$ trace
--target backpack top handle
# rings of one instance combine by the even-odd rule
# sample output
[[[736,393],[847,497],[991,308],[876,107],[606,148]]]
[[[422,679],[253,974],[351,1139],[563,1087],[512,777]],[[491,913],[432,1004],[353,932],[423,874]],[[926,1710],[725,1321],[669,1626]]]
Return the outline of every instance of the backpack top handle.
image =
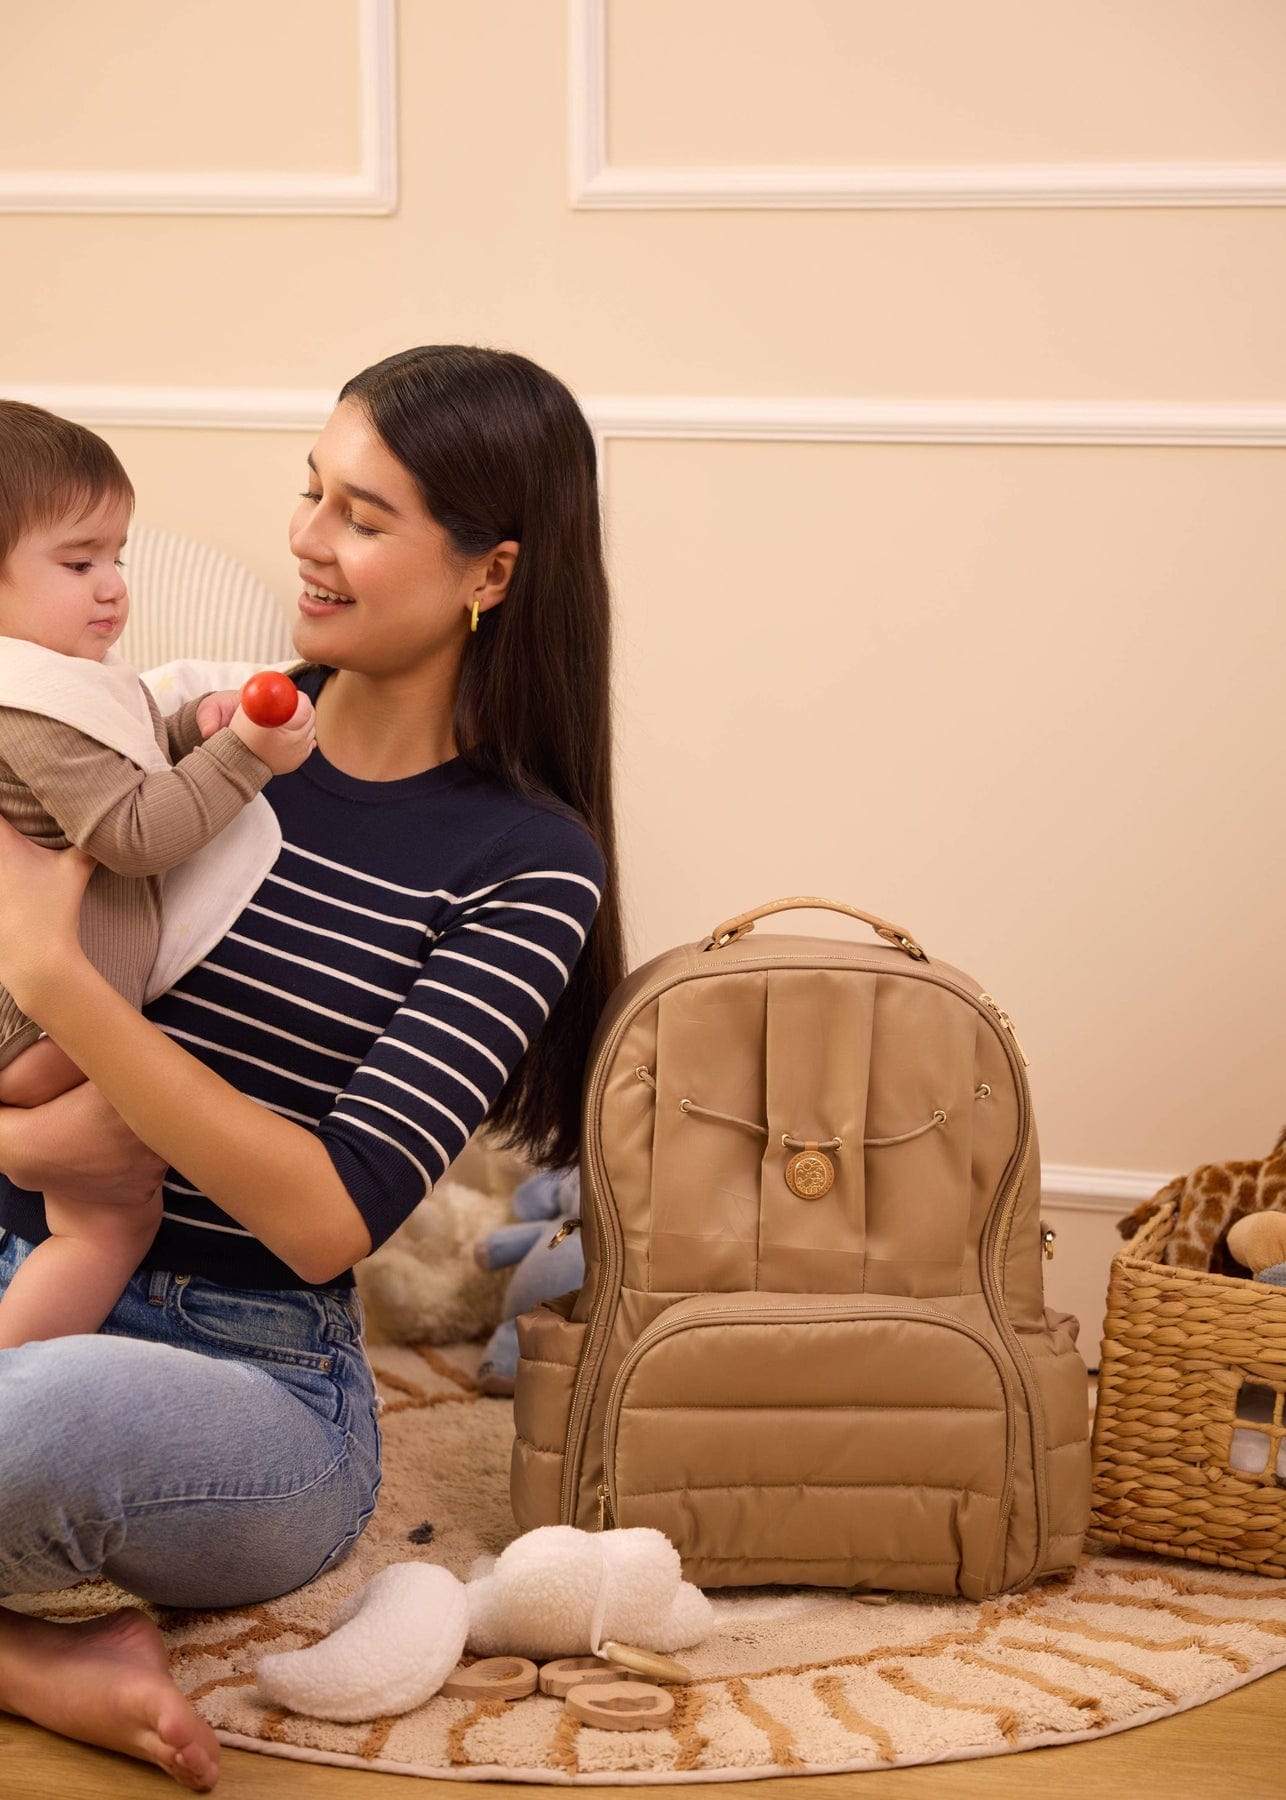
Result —
[[[926,953],[910,934],[887,921],[841,902],[817,896],[798,896],[764,903],[716,926],[701,947],[703,953],[733,944],[753,930],[756,920],[789,909],[823,909],[837,911],[869,924],[878,935],[916,960],[927,960]]]

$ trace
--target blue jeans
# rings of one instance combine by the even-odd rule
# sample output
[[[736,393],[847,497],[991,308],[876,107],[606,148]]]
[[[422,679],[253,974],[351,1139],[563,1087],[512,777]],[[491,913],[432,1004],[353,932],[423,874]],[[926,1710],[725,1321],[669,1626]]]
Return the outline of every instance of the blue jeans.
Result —
[[[360,1301],[351,1289],[235,1291],[195,1276],[143,1270],[135,1275],[98,1334],[63,1337],[0,1351],[0,1596],[61,1589],[100,1573],[136,1595],[167,1607],[220,1608],[262,1601],[300,1587],[345,1556],[372,1515],[381,1475],[373,1377],[362,1345]],[[0,1292],[32,1247],[0,1230]]]

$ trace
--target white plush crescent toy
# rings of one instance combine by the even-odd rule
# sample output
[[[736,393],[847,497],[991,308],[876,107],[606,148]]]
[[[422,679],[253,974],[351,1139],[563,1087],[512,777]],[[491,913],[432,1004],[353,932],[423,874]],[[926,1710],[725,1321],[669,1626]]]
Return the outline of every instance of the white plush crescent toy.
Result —
[[[711,1632],[714,1612],[702,1591],[682,1580],[679,1553],[661,1532],[645,1527],[592,1533],[561,1525],[529,1531],[509,1545],[496,1560],[480,1559],[465,1584],[439,1566],[416,1562],[390,1564],[339,1607],[329,1637],[311,1648],[263,1657],[256,1670],[260,1692],[271,1703],[328,1720],[351,1722],[402,1713],[424,1703],[442,1687],[466,1648],[480,1656],[556,1657],[599,1653],[604,1643],[614,1640],[661,1653],[695,1645]]]

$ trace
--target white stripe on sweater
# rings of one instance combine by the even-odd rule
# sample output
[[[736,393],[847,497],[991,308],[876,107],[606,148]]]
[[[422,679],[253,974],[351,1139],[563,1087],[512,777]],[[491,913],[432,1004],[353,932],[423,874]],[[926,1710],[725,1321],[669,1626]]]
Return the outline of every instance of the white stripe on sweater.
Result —
[[[332,870],[362,884],[417,899],[443,898],[453,902],[455,897],[444,889],[421,890],[373,876],[305,849],[286,840],[282,848],[306,860]]]
[[[245,1052],[234,1050],[223,1044],[201,1037],[175,1026],[168,1025],[163,1028],[167,1036],[214,1051],[219,1054],[261,1069],[290,1083],[315,1088],[333,1098],[340,1090],[335,1082],[324,1082],[305,1077],[297,1072],[283,1070],[279,1064],[275,1064]]]
[[[245,910],[285,924],[314,936],[323,937],[350,946],[368,954],[382,958],[409,968],[419,968],[422,964],[422,958],[414,958],[378,947],[368,942],[276,912],[256,902],[251,902]],[[265,950],[271,947],[264,943]]]
[[[305,1039],[262,1020],[184,991],[181,997],[184,1004],[198,1007],[239,1022],[330,1059],[356,1066],[364,1060],[362,1056],[343,1053],[327,1048],[313,1040]],[[358,1021],[347,1021],[356,1025]]]
[[[213,971],[230,980],[236,981],[291,1004],[359,1030],[369,1042],[373,1029],[371,1023],[339,1012],[304,998],[291,990],[280,988],[208,959],[202,966],[206,971]],[[188,996],[182,993],[179,997],[186,1001]]]
[[[403,1015],[424,1021],[433,1028],[457,1039],[491,1062],[507,1081],[510,1072],[502,1060],[480,1041],[431,1014],[423,1012],[407,1004],[402,1010]],[[417,986],[438,985],[421,982]],[[455,992],[451,988],[442,991]],[[399,1044],[401,1040],[389,1040]]]
[[[517,987],[527,994],[537,1003],[543,1019],[548,1017],[549,1007],[538,991],[527,983],[495,965],[438,946],[433,953],[434,958],[448,958],[482,970]]]
[[[341,908],[346,912],[356,914],[398,927],[408,927],[424,934],[423,920],[415,918],[389,914],[345,900],[321,890],[313,889],[292,881],[271,871],[265,879],[308,898]]]
[[[508,911],[519,910],[543,915],[568,926],[575,934],[579,942],[583,944],[586,936],[585,930],[574,917],[555,909],[524,901],[505,900],[485,902],[475,910],[479,911],[492,910]]]
[[[566,870],[534,870],[525,871],[506,877],[501,881],[460,896],[461,903],[466,905],[501,891],[518,882],[537,879],[566,881],[586,889],[595,896],[596,901],[601,900],[601,890],[587,878]]]
[[[431,1106],[451,1123],[466,1141],[471,1134],[469,1127],[441,1101],[386,1071],[368,1065],[360,1071],[360,1075],[381,1081],[425,1104]],[[431,1135],[421,1123],[396,1109],[385,1107],[388,1112],[406,1125],[409,1130],[433,1142]],[[366,1098],[359,1090],[351,1088],[346,1092],[356,1099]]]
[[[433,1190],[433,1179],[425,1168],[404,1144],[382,1132],[365,1120],[345,1114],[343,1122],[366,1133],[398,1151],[416,1170],[424,1182],[425,1196]],[[376,1102],[368,1100],[362,1103],[388,1113],[391,1109],[383,1108]],[[444,1169],[451,1159],[434,1143],[442,1156]]]
[[[489,1097],[459,1070],[433,1056],[419,1047],[400,1038],[388,1036],[383,1040],[383,1046],[409,1055],[446,1075],[463,1087],[485,1108],[490,1105]],[[368,1072],[378,1072],[368,1064]]]
[[[570,971],[561,959],[543,947],[516,935],[498,928],[477,923],[470,923],[463,926],[464,930],[471,933],[479,933],[513,943],[545,958],[560,972],[566,982],[570,979]]]
[[[253,1239],[254,1234],[242,1228],[217,1224],[212,1222],[195,1220],[163,1209],[162,1214],[163,1218],[186,1227],[194,1229],[219,1232],[231,1235],[238,1235]]]
[[[358,977],[309,959],[273,947],[234,931],[230,931],[225,934],[224,942],[232,941],[245,945],[270,958],[280,960],[342,982],[378,997],[401,1002],[403,994],[393,990],[384,990]]]
[[[524,1050],[528,1048],[529,1040],[513,1019],[475,996],[423,976],[414,984],[412,992],[422,989],[430,989],[450,995],[454,999],[468,1003],[510,1029],[519,1040]],[[440,952],[437,954],[449,954],[449,952]],[[414,1010],[408,1007],[407,1011]]]

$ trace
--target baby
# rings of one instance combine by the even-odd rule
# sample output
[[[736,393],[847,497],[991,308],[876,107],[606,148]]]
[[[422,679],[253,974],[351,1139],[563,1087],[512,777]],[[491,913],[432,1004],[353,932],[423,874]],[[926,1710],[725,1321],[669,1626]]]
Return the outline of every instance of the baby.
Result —
[[[276,729],[254,724],[239,707],[235,692],[205,695],[163,721],[147,688],[112,648],[126,625],[129,602],[119,563],[132,513],[134,490],[112,449],[92,432],[35,407],[0,400],[0,812],[30,839],[53,848],[82,847],[97,860],[80,915],[82,944],[97,968],[132,1004],[141,1005],[161,934],[160,874],[199,850],[253,802],[271,775],[296,769],[313,748],[312,708],[302,696],[291,720]],[[49,1235],[23,1263],[0,1302],[0,1349],[40,1338],[97,1331],[150,1245],[162,1215],[160,1190],[147,1203],[88,1202],[46,1193]],[[52,1099],[85,1077],[0,988],[0,1104],[27,1107]],[[141,763],[118,746],[136,744]]]

